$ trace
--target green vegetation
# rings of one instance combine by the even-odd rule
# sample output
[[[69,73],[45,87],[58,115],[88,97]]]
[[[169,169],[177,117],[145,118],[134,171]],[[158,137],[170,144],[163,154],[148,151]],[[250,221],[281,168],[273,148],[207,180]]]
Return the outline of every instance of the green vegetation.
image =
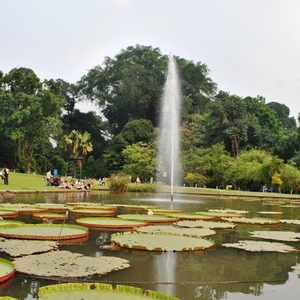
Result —
[[[0,71],[0,135],[1,143],[0,166],[7,167],[12,171],[23,173],[45,175],[47,171],[57,169],[60,175],[78,178],[109,178],[114,174],[126,174],[133,183],[138,176],[143,184],[135,186],[126,181],[112,180],[111,190],[116,191],[137,191],[154,192],[153,186],[143,183],[156,181],[156,159],[160,104],[166,73],[168,56],[161,53],[159,49],[146,46],[136,45],[123,49],[113,58],[107,57],[101,66],[96,66],[83,75],[77,83],[69,83],[61,79],[47,79],[42,82],[34,71],[23,67],[13,69],[6,74]],[[212,79],[208,68],[204,63],[190,61],[175,56],[181,76],[182,104],[181,133],[182,185],[225,189],[227,185],[232,185],[234,190],[259,191],[263,185],[272,186],[273,191],[280,193],[297,193],[300,185],[300,129],[296,124],[295,118],[291,117],[289,108],[280,103],[267,101],[263,96],[243,97],[217,89],[217,84]],[[89,101],[98,106],[101,115],[92,112],[83,113],[75,108],[75,104],[83,100]],[[40,189],[37,182],[34,186],[24,178],[24,182],[16,185],[12,179],[9,188]]]

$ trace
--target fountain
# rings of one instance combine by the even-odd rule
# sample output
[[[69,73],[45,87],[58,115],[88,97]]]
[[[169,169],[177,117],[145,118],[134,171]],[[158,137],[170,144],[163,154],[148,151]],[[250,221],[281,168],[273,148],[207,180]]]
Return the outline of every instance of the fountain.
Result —
[[[171,54],[169,56],[167,74],[166,82],[164,88],[161,105],[160,126],[160,132],[158,142],[158,161],[159,161],[157,178],[162,180],[164,184],[169,184],[171,188],[171,201],[173,201],[174,185],[179,184],[181,176],[181,166],[179,154],[180,148],[180,137],[179,139],[181,98],[180,84],[175,57]]]

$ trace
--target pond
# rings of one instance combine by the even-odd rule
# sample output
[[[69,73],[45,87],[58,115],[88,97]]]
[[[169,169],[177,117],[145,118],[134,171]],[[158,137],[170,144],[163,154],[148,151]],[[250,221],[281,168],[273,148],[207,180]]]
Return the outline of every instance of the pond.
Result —
[[[232,243],[241,240],[255,240],[248,232],[262,230],[281,230],[299,232],[299,225],[281,224],[283,225],[239,225],[234,229],[217,230],[216,234],[210,237],[216,244],[215,248],[199,252],[175,252],[158,253],[123,249],[118,252],[100,249],[101,245],[109,244],[112,232],[90,231],[89,240],[73,244],[60,245],[59,250],[67,250],[93,257],[108,256],[116,256],[129,260],[132,267],[100,276],[92,276],[83,280],[89,282],[100,282],[122,284],[153,290],[171,295],[183,300],[199,299],[212,300],[227,299],[231,300],[240,299],[265,299],[280,300],[285,297],[290,299],[298,299],[300,294],[300,278],[292,269],[300,260],[298,252],[281,253],[277,252],[249,252],[244,250],[223,247],[222,243]],[[263,217],[281,219],[300,219],[300,206],[292,206],[279,202],[266,202],[259,200],[239,200],[211,198],[203,198],[199,195],[187,196],[175,194],[172,202],[168,195],[136,194],[128,194],[117,195],[106,192],[93,192],[89,193],[76,193],[17,195],[8,199],[0,199],[1,202],[22,203],[37,203],[44,202],[48,203],[93,202],[97,203],[153,205],[171,209],[180,209],[186,212],[206,211],[210,209],[222,209],[245,210],[249,211],[248,217]],[[38,288],[46,285],[64,282],[50,279],[38,278],[22,274],[16,273],[13,279],[0,285],[0,296],[9,296],[24,300],[38,299],[37,294]],[[21,215],[16,219],[30,223],[36,223],[41,221],[34,220],[31,215]],[[285,243],[300,250],[300,242],[283,242]],[[72,216],[65,222],[72,224],[78,216]],[[262,215],[262,212],[275,212],[283,214],[274,214]],[[6,253],[0,253],[1,258],[10,258]],[[126,209],[117,213],[128,213]]]

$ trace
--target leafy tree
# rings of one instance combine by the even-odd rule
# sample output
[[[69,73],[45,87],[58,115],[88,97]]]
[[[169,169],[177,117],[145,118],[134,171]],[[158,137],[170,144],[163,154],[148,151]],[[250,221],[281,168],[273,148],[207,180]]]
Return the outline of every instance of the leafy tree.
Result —
[[[77,161],[81,171],[82,168],[82,161],[83,157],[87,155],[88,153],[93,151],[93,146],[90,140],[90,133],[86,132],[83,133],[83,134],[75,130],[72,130],[70,134],[68,135],[63,136],[63,137],[60,143],[61,143],[61,147],[65,147],[64,148],[71,156],[73,158]],[[76,177],[76,173],[74,176]]]
[[[154,149],[148,145],[142,142],[138,142],[138,143],[127,146],[122,152],[125,159],[125,163],[122,171],[126,174],[131,175],[132,178],[139,176],[142,182],[149,181],[150,177],[154,177],[155,170],[156,166],[156,160],[155,155],[156,153]]]
[[[16,159],[14,167],[21,171],[31,172],[37,168],[34,156],[38,144],[45,144],[51,135],[55,135],[60,127],[60,119],[61,107],[63,104],[63,99],[56,96],[48,90],[43,89],[37,77],[32,70],[23,68],[14,69],[8,74],[4,76],[5,86],[5,90],[0,93],[0,118],[1,134],[11,140],[15,145],[15,155]]]
[[[287,164],[281,169],[281,178],[283,182],[282,185],[282,192],[289,193],[299,193],[300,179],[300,171],[296,168]]]
[[[231,152],[233,156],[238,156],[240,148],[240,144],[242,141],[246,142],[248,138],[247,132],[250,121],[248,117],[247,108],[246,104],[241,97],[220,91],[213,101],[209,104],[208,108],[210,112],[205,123],[206,143],[211,146],[212,145],[219,142],[224,142],[227,150]]]
[[[157,124],[157,119],[159,107],[159,102],[165,77],[166,62],[167,58],[162,56],[159,49],[155,48],[137,45],[136,47],[129,47],[116,55],[114,59],[107,57],[104,62],[104,68],[97,66],[91,70],[80,80],[79,85],[82,94],[88,99],[98,103],[104,115],[108,120],[115,133],[119,133],[126,123],[134,119],[149,119],[153,124]]]
[[[282,177],[281,174],[280,174],[276,172],[275,172],[272,177],[272,181],[271,182],[272,186],[274,186],[277,191],[278,189],[279,193],[281,193],[281,188],[283,184],[283,180],[280,178]]]

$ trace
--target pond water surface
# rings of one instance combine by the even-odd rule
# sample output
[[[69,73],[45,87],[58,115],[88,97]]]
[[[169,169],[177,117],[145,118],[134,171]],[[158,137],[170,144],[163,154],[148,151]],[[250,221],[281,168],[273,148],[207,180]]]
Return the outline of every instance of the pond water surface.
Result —
[[[191,252],[183,253],[158,253],[143,251],[133,251],[126,249],[117,252],[99,249],[99,246],[109,244],[112,232],[90,231],[89,240],[75,244],[61,245],[59,250],[67,250],[93,257],[108,256],[116,256],[130,260],[131,267],[127,269],[110,273],[106,275],[86,277],[81,281],[123,284],[153,290],[171,295],[183,300],[201,299],[205,300],[234,299],[264,299],[281,300],[285,297],[291,300],[300,298],[300,280],[298,275],[292,272],[292,266],[300,263],[299,252],[288,253],[268,252],[249,252],[237,249],[223,247],[221,243],[232,243],[241,240],[256,240],[249,235],[249,231],[264,230],[282,230],[300,232],[300,225],[284,225],[276,226],[238,225],[235,229],[225,230],[217,230],[216,234],[210,237],[216,244],[215,248],[198,253]],[[9,199],[0,199],[1,202],[22,203],[35,203],[42,202],[51,203],[90,202],[116,204],[156,205],[162,208],[181,209],[187,212],[206,211],[210,209],[225,209],[246,210],[250,212],[247,217],[261,217],[287,219],[300,219],[300,207],[292,207],[285,204],[264,202],[259,200],[236,200],[211,198],[207,199],[200,196],[184,196],[175,194],[172,202],[167,195],[139,194],[127,194],[117,195],[106,192],[93,192],[89,193],[76,193],[17,195]],[[43,279],[17,273],[12,280],[0,284],[0,296],[9,296],[24,300],[38,299],[37,294],[39,287],[51,284],[66,282],[62,280]],[[18,220],[34,223],[40,222],[33,219],[31,215],[19,215]],[[269,211],[282,212],[282,215],[261,215],[260,211]],[[285,243],[300,250],[300,242],[283,242]],[[75,217],[71,215],[65,223],[74,224]],[[0,257],[11,259],[7,254],[0,252]],[[128,210],[120,211],[117,213],[128,213]]]

